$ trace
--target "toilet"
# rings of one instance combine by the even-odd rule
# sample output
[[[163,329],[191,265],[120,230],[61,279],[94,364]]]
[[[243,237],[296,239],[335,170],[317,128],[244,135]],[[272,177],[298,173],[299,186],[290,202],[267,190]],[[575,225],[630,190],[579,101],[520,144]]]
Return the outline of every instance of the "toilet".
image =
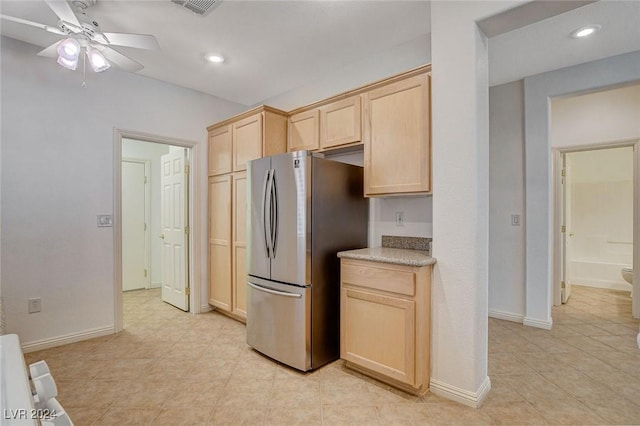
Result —
[[[633,269],[630,267],[626,268],[622,268],[621,270],[621,274],[624,280],[633,285]],[[631,296],[633,295],[633,289],[632,287]]]

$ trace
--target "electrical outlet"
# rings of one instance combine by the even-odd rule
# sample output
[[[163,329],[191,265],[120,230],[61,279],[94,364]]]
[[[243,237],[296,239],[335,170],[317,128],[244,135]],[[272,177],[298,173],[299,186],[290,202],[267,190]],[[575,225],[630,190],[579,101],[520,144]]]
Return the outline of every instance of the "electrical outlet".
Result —
[[[512,214],[511,217],[511,222],[512,226],[520,226],[520,215],[518,214]]]
[[[404,212],[396,212],[396,226],[404,226]]]
[[[30,298],[32,299],[28,299],[28,312],[31,313],[36,313],[41,312],[41,298]]]

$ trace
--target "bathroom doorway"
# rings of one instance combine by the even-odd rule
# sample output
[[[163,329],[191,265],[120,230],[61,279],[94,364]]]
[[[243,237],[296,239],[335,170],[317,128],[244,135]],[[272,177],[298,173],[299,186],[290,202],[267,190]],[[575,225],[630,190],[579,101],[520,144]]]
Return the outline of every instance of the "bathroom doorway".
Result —
[[[558,150],[556,154],[557,187],[556,194],[556,211],[560,227],[556,240],[556,252],[559,256],[559,275],[556,291],[561,303],[567,303],[570,299],[572,286],[592,287],[624,292],[631,297],[633,285],[623,278],[622,270],[633,266],[637,252],[634,248],[637,230],[637,201],[637,141],[594,147],[587,147]],[[634,297],[639,295],[635,290]]]
[[[556,97],[550,100],[550,114],[549,131],[552,153],[552,181],[549,195],[553,205],[550,230],[552,241],[552,296],[550,302],[556,306],[562,304],[562,282],[565,281],[565,300],[571,300],[566,276],[574,273],[576,268],[570,271],[570,267],[582,268],[582,277],[605,281],[599,271],[588,271],[592,266],[590,262],[568,264],[566,255],[572,258],[571,249],[578,249],[577,254],[585,260],[597,259],[600,263],[612,265],[599,265],[600,269],[613,269],[614,263],[623,264],[630,259],[621,259],[623,250],[631,250],[631,265],[633,270],[638,271],[640,267],[640,197],[639,193],[640,135],[637,124],[637,118],[640,113],[640,82],[634,82],[627,85],[603,88],[601,90]],[[598,150],[604,156],[611,148],[626,148],[627,165],[632,163],[632,195],[630,200],[632,208],[632,244],[628,245],[628,239],[614,237],[609,231],[591,235],[591,243],[608,235],[598,250],[595,245],[578,246],[582,236],[576,234],[572,223],[564,224],[564,210],[565,204],[563,182],[567,176],[562,176],[565,154],[585,152],[585,156],[597,156]],[[632,286],[634,295],[632,302],[632,314],[635,319],[640,317],[640,281],[635,273]],[[582,181],[593,180],[596,170],[605,166],[607,159],[594,160]],[[604,210],[609,205],[605,195],[592,209]],[[624,285],[621,266],[617,272],[620,282]],[[582,182],[583,186],[587,188],[594,183]],[[576,206],[568,205],[569,210]]]

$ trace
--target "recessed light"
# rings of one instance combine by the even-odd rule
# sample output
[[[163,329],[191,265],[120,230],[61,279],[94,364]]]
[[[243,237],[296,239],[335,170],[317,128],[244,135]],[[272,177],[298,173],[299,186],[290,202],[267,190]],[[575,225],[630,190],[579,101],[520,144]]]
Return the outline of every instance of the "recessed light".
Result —
[[[224,62],[224,57],[220,56],[222,55],[214,54],[207,54],[206,56],[205,54],[205,59],[210,62],[215,63],[220,63]]]
[[[598,31],[601,27],[600,25],[594,24],[595,25],[590,25],[579,28],[573,31],[570,35],[574,38],[581,38],[589,36],[593,34]]]

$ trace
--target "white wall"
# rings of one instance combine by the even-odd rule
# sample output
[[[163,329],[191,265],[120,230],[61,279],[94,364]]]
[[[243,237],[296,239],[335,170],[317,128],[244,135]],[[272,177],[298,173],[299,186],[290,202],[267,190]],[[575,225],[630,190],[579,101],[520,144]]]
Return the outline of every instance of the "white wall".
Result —
[[[382,235],[402,236],[425,237],[433,237],[433,200],[432,196],[417,196],[415,197],[398,197],[376,198],[370,199],[370,237],[369,246],[375,247],[381,246]],[[396,226],[396,212],[404,212],[404,226]]]
[[[150,217],[151,221],[150,226],[151,258],[151,287],[160,287],[162,283],[162,240],[158,237],[162,233],[161,224],[161,218],[160,214],[161,210],[161,156],[169,153],[170,149],[169,145],[160,144],[128,139],[123,139],[122,150],[122,157],[144,159],[150,161],[150,176],[149,180],[150,188],[150,204],[151,208]]]
[[[553,99],[551,103],[551,146],[556,147],[564,147],[597,144],[640,138],[640,84],[575,96]]]
[[[206,126],[240,112],[243,107],[214,97],[147,78],[113,69],[101,74],[87,73],[87,87],[81,87],[82,73],[63,69],[50,59],[37,57],[38,47],[3,37],[1,41],[2,73],[1,89],[2,189],[2,295],[5,300],[8,331],[19,333],[22,343],[34,343],[112,329],[114,325],[114,228],[96,228],[96,214],[114,214],[114,129],[122,129],[206,144]],[[201,240],[201,300],[207,300],[206,237]],[[207,182],[202,178],[199,195],[203,201],[197,214],[206,227]],[[42,313],[27,314],[27,298],[42,297]],[[206,170],[206,147],[200,159],[200,170]]]
[[[526,311],[525,324],[546,328],[552,325],[551,315],[553,234],[552,221],[552,175],[550,123],[550,98],[596,91],[640,81],[640,51],[626,54],[545,73],[525,78],[525,168],[527,172],[525,177],[526,233]]]
[[[478,28],[476,22],[515,6],[517,2],[457,2],[433,1],[431,10],[433,71],[432,76],[433,222],[433,255],[437,258],[432,285],[432,360],[431,391],[471,406],[478,406],[482,403],[491,386],[487,373],[488,349],[487,344],[488,320],[489,135],[488,42]]]
[[[490,152],[489,167],[490,173],[489,196],[489,316],[498,318],[522,322],[525,312],[524,259],[525,255],[524,232],[524,176],[523,171],[524,159],[523,155],[524,143],[524,91],[523,80],[490,88],[489,97],[490,139]],[[521,226],[512,226],[511,221],[511,214],[520,214]]]

